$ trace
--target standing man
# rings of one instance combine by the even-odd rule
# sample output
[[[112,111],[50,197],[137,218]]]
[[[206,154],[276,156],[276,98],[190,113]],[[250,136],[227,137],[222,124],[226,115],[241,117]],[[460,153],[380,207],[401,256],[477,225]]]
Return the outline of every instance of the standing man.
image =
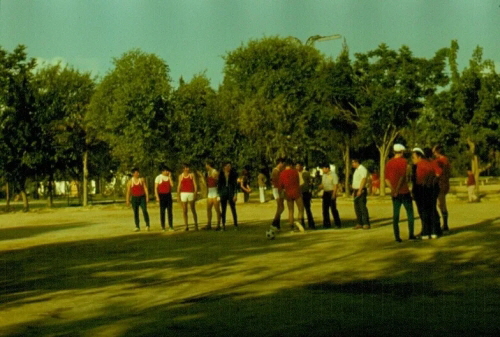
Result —
[[[475,176],[471,168],[469,166],[467,169],[467,178],[465,182],[467,187],[468,195],[468,199],[469,203],[478,201],[478,199],[475,192],[476,185]]]
[[[403,157],[405,149],[404,145],[398,144],[393,145],[394,157],[387,162],[385,173],[386,173],[385,180],[386,184],[391,190],[393,209],[393,231],[396,242],[402,242],[399,230],[399,217],[401,205],[405,208],[408,219],[409,240],[415,240],[414,231],[414,214],[411,194],[408,185],[408,161]]]
[[[172,204],[173,204],[171,192],[173,188],[174,182],[169,168],[164,165],[161,169],[161,174],[156,177],[155,182],[155,194],[156,200],[160,205],[160,221],[163,233],[165,230],[165,210],[167,210],[168,218],[169,230],[173,232],[173,221]]]
[[[178,196],[178,202],[180,202],[182,208],[185,227],[185,231],[189,231],[188,222],[188,204],[192,212],[195,225],[195,230],[198,231],[197,213],[196,211],[195,204],[197,196],[197,186],[195,178],[193,173],[191,173],[189,164],[185,163],[183,166],[183,172],[180,174],[177,194]]]
[[[222,231],[225,231],[226,220],[226,216],[227,204],[229,203],[231,210],[233,218],[233,222],[236,230],[238,229],[238,223],[236,210],[237,192],[239,187],[238,180],[238,176],[236,172],[232,167],[231,162],[225,162],[223,167],[222,172],[219,176],[218,183],[218,192],[220,197],[221,207]],[[215,230],[221,230],[219,226]]]
[[[315,229],[315,224],[311,209],[312,192],[312,182],[310,173],[306,170],[304,170],[304,166],[302,162],[298,162],[296,166],[299,176],[300,185],[303,203],[305,211],[307,215],[308,223],[308,229]],[[305,226],[304,217],[301,217],[302,226]]]
[[[292,230],[297,227],[299,231],[304,231],[304,229],[300,222],[294,220],[294,203],[298,204],[297,205],[298,211],[298,219],[303,219],[304,206],[303,206],[301,190],[300,189],[300,182],[299,173],[295,169],[291,160],[287,158],[285,168],[280,174],[279,179],[279,186],[280,194],[284,195],[285,200],[286,198],[289,217],[289,224]]]
[[[359,159],[352,159],[352,166],[355,170],[353,176],[353,180],[352,184],[354,200],[354,206],[357,219],[358,222],[354,229],[370,229],[369,215],[367,207],[367,190],[366,186],[368,175],[368,171],[364,166],[360,164]]]
[[[284,158],[278,158],[276,162],[276,167],[272,170],[271,179],[273,190],[273,195],[275,199],[277,204],[277,208],[271,227],[276,231],[280,231],[280,219],[281,215],[284,210],[284,198],[279,188],[279,178],[280,174],[284,167]]]
[[[147,209],[147,204],[149,199],[148,192],[144,179],[140,177],[140,173],[138,168],[134,168],[131,170],[132,178],[128,181],[126,189],[126,205],[128,206],[132,205],[132,207],[134,214],[135,227],[135,232],[140,231],[139,206],[142,210],[142,211],[146,225],[147,232],[150,228],[149,215]]]
[[[338,177],[336,173],[332,171],[328,163],[324,163],[321,167],[323,172],[322,179],[321,183],[318,188],[319,190],[323,190],[322,202],[323,224],[323,228],[331,228],[331,222],[329,214],[331,210],[335,225],[336,228],[341,228],[341,222],[338,210],[337,209],[336,202],[338,187]]]
[[[439,210],[440,209],[443,220],[443,226],[442,231],[449,232],[448,221],[448,213],[446,201],[446,196],[448,193],[450,188],[450,184],[449,182],[451,174],[451,167],[448,158],[444,154],[443,147],[440,145],[436,145],[432,150],[436,163],[442,171],[438,178],[439,192],[437,202]]]
[[[266,188],[267,178],[265,174],[265,169],[262,169],[258,175],[257,179],[258,181],[259,191],[260,203],[265,203],[266,201],[265,192]]]
[[[217,228],[220,228],[221,216],[219,198],[217,186],[218,186],[219,172],[213,167],[214,165],[212,161],[208,160],[205,165],[207,172],[206,178],[207,182],[208,191],[207,198],[207,217],[208,223],[203,229],[207,230],[211,230],[212,216],[212,208],[215,208],[217,219]]]

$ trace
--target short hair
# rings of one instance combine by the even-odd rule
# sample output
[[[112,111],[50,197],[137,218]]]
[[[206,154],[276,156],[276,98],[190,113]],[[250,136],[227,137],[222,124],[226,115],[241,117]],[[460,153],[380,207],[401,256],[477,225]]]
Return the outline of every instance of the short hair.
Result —
[[[279,163],[284,163],[285,159],[284,161],[284,158],[281,157],[276,160],[276,165],[281,164]]]
[[[131,169],[131,173],[134,174],[135,172],[139,172],[139,168],[135,167]]]
[[[434,147],[434,151],[438,152],[437,153],[442,155],[443,153],[444,155],[444,150],[442,145],[435,145]]]
[[[322,168],[329,168],[330,170],[330,164],[326,162],[323,163],[319,166]]]
[[[183,163],[182,166],[184,168],[190,168],[190,167],[189,163]]]
[[[295,163],[294,162],[291,158],[286,158],[284,161],[285,165],[290,166],[291,166]]]
[[[423,149],[426,158],[431,158],[432,156],[432,149],[428,147],[427,147]]]
[[[208,160],[205,161],[205,164],[211,166],[209,167],[214,167],[214,163],[213,160],[208,159]]]
[[[302,160],[298,160],[296,163],[296,165],[304,166],[304,161]]]
[[[352,157],[351,159],[352,163],[353,161],[359,163],[360,163],[360,159],[357,157]]]

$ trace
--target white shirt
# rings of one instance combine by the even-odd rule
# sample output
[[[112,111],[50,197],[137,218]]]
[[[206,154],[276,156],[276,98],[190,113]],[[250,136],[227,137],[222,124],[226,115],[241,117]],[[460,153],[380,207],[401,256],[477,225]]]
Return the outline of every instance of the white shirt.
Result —
[[[155,180],[155,184],[160,184],[164,181],[168,181],[170,180],[169,176],[165,176],[162,174],[161,174],[157,176]]]
[[[335,172],[331,171],[327,172],[329,173],[324,173],[322,177],[322,183],[324,191],[333,191],[335,187],[338,183],[338,176]]]
[[[361,185],[362,180],[367,178],[368,174],[368,172],[366,168],[360,164],[354,173],[353,178],[352,188],[354,189],[358,189],[362,186]]]

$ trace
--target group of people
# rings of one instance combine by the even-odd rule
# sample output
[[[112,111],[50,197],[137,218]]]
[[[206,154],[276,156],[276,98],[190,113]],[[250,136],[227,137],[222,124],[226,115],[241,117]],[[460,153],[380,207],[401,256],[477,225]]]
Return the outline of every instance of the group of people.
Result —
[[[407,215],[410,240],[436,238],[448,230],[448,214],[445,195],[449,192],[450,164],[440,145],[431,149],[414,148],[411,152],[412,165],[405,157],[406,148],[400,144],[394,144],[394,157],[388,161],[385,170],[385,183],[391,191],[393,210],[393,227],[394,237],[397,242],[402,242],[399,229],[399,218],[401,206],[405,208]],[[306,226],[310,229],[317,229],[311,209],[313,179],[302,163],[279,158],[271,174],[271,179],[273,196],[276,201],[276,212],[270,228],[276,231],[281,231],[281,218],[286,202],[288,209],[288,224],[294,230],[303,231]],[[212,230],[213,209],[216,214],[215,230],[225,230],[227,205],[231,208],[234,228],[238,230],[238,219],[236,209],[237,192],[241,191],[247,194],[251,191],[248,180],[248,174],[243,178],[238,177],[230,162],[224,163],[220,172],[214,166],[213,162],[207,160],[205,180],[207,187],[207,225],[202,229]],[[323,191],[322,204],[323,228],[332,228],[331,213],[335,228],[343,228],[337,205],[337,199],[340,189],[338,176],[327,162],[320,166],[322,171],[321,182],[318,188]],[[354,158],[351,163],[354,170],[352,182],[352,189],[356,219],[355,229],[371,229],[367,201],[369,173],[358,158]],[[195,177],[188,164],[184,164],[182,173],[178,176],[177,198],[182,208],[185,231],[189,230],[188,215],[190,208],[194,222],[194,229],[198,231],[198,222],[195,204],[198,193],[198,186]],[[160,206],[160,220],[162,231],[166,231],[166,212],[168,221],[169,230],[173,230],[172,203],[172,193],[175,183],[171,170],[167,167],[161,167],[161,174],[155,178],[155,196]],[[147,231],[151,227],[147,210],[148,192],[144,179],[140,177],[139,169],[134,168],[132,172],[132,177],[127,184],[126,203],[132,205],[134,213],[135,231],[140,231],[139,208],[142,209]],[[415,201],[422,224],[422,231],[417,237],[414,232],[414,221],[413,200]],[[258,176],[260,202],[265,202],[266,175],[263,170]],[[443,224],[442,228],[437,206],[440,208]],[[295,206],[298,212],[295,218]],[[410,181],[413,187],[410,191]]]

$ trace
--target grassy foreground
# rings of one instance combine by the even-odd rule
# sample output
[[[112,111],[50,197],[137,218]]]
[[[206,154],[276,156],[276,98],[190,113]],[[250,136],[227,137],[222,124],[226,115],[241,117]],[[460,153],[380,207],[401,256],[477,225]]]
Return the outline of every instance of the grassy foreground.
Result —
[[[158,208],[151,204],[152,232],[132,233],[131,210],[116,206],[64,209],[0,215],[0,335],[11,336],[409,336],[499,336],[500,298],[500,208],[497,200],[470,205],[453,199],[449,204],[452,232],[448,236],[432,241],[394,243],[392,237],[391,214],[392,208],[389,200],[369,200],[369,208],[374,228],[368,231],[352,231],[354,214],[351,200],[340,200],[339,209],[346,228],[339,230],[319,230],[302,234],[285,231],[272,241],[266,240],[264,234],[274,210],[274,203],[238,205],[241,231],[213,232],[189,232],[159,233]],[[199,201],[198,210],[201,225],[205,222],[204,202]],[[315,200],[313,208],[317,221],[321,218],[320,201]],[[174,220],[180,230],[180,211],[176,208]],[[407,238],[406,222],[401,222],[402,237]]]

